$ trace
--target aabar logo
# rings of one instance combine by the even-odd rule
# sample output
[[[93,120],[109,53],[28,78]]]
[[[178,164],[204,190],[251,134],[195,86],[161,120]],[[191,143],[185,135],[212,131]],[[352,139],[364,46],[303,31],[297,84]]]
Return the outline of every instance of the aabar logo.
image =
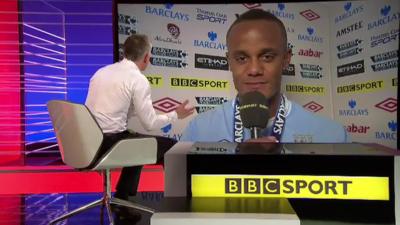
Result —
[[[347,128],[345,125],[345,130],[346,128],[347,132],[351,133],[355,133],[366,134],[367,132],[370,128],[369,126],[365,126],[361,125],[358,126],[353,123],[352,124],[347,126]]]
[[[342,77],[356,74],[363,73],[364,73],[364,60],[359,60],[361,61],[358,61],[347,64],[342,65],[337,67],[337,73],[338,77]]]
[[[328,199],[380,200],[389,200],[389,177],[350,176],[338,176],[326,175],[322,176],[306,175],[236,175],[214,174],[210,175],[196,174],[192,174],[191,179],[191,191],[193,197],[249,197],[264,198],[268,197],[295,198]]]
[[[201,54],[199,54],[195,53],[195,68],[209,69],[222,70],[229,70],[228,62],[226,58],[226,57]]]
[[[310,48],[308,49],[300,49],[298,53],[298,55],[303,56],[311,57],[320,58],[323,53],[323,52],[315,50],[313,50]]]
[[[363,28],[363,21],[359,21],[359,22],[352,24],[348,26],[337,31],[336,36],[336,37],[340,37],[347,34],[352,33],[354,31],[356,31],[362,28]]]
[[[397,111],[397,102],[398,102],[396,98],[394,98],[390,97],[376,104],[375,107],[376,107],[385,111],[392,113]]]
[[[374,91],[379,90],[384,88],[384,84],[383,80],[377,80],[373,81],[369,81],[362,83],[357,83],[348,85],[338,86],[337,89],[337,93],[341,94],[348,93],[365,93]]]
[[[320,18],[320,16],[315,12],[310,9],[306,9],[308,10],[305,10],[301,12],[300,11],[300,15],[301,15],[309,21],[312,21]]]
[[[227,90],[229,90],[229,82],[226,80],[212,80],[193,78],[192,78],[170,77],[170,86],[174,88],[187,88],[206,89]]]
[[[387,123],[387,130],[383,131],[379,131],[375,132],[375,135],[376,139],[380,140],[384,140],[393,141],[397,140],[397,122],[393,120],[392,120]]]
[[[339,115],[342,116],[368,116],[369,113],[367,108],[359,108],[355,106],[357,106],[357,102],[353,99],[351,99],[350,101],[349,99],[348,105],[350,109],[339,109]]]
[[[165,97],[165,98],[160,99],[154,102],[153,103],[154,108],[162,112],[167,113],[168,113],[176,109],[176,107],[180,105],[181,103],[169,97]]]
[[[324,107],[321,105],[313,101],[312,101],[308,103],[304,105],[303,104],[303,108],[308,109],[310,111],[315,113],[323,109]]]

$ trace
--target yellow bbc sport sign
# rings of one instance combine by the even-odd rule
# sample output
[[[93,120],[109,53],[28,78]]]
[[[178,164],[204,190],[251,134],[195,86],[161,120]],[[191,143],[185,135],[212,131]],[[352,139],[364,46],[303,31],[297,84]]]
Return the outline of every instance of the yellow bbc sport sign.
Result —
[[[292,175],[196,175],[192,175],[192,197],[273,197],[296,198],[331,199],[375,200],[389,200],[389,181],[388,177],[372,177],[350,176],[326,176]]]

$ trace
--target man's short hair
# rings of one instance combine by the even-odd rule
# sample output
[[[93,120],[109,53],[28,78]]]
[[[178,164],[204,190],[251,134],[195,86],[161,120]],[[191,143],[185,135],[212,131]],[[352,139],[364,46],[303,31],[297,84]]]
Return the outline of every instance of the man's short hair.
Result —
[[[128,37],[125,41],[123,45],[123,51],[124,57],[132,61],[136,61],[144,57],[145,54],[150,51],[151,45],[147,36],[143,34],[132,34],[132,35]]]
[[[256,20],[264,20],[274,22],[278,24],[281,29],[283,38],[284,38],[284,48],[286,51],[287,45],[287,36],[286,29],[282,21],[274,15],[271,13],[262,9],[252,9],[247,11],[239,16],[237,18],[231,25],[228,30],[226,36],[226,41],[228,44],[228,38],[230,34],[232,28],[236,25],[242,22]]]

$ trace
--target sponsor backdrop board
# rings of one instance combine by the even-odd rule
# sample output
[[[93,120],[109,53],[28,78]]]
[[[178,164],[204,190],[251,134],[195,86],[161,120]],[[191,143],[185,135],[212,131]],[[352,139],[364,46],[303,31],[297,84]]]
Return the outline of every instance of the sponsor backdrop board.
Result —
[[[209,4],[118,4],[118,36],[120,47],[128,35],[135,33],[142,33],[148,35],[153,45],[151,64],[144,73],[151,83],[153,103],[159,113],[170,112],[181,102],[187,99],[196,107],[196,115],[211,109],[235,97],[236,93],[225,55],[227,50],[225,35],[230,25],[238,15],[252,8],[261,8],[271,12],[281,19],[287,28],[289,46],[293,53],[291,65],[283,74],[282,90],[291,100],[295,101],[313,113],[332,118],[343,124],[350,133],[354,142],[374,142],[395,148],[397,139],[397,71],[399,24],[399,2],[388,1],[366,1],[315,3],[299,3]],[[180,139],[183,130],[192,117],[164,127],[150,133]],[[128,122],[130,128],[139,132],[146,132],[135,117]]]

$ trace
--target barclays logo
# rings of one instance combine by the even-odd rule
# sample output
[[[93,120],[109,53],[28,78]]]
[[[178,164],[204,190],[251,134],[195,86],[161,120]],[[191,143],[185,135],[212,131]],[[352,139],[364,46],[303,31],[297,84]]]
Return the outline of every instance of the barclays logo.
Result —
[[[213,31],[209,31],[207,35],[209,40],[194,40],[193,46],[211,49],[221,50],[225,51],[227,47],[226,48],[226,44],[221,43],[217,42],[216,41],[218,37],[217,33]]]
[[[350,109],[339,109],[339,115],[342,116],[368,116],[368,109],[356,109],[357,103],[355,100],[351,99],[350,101],[349,99],[348,105]]]
[[[323,38],[315,35],[315,28],[311,27],[308,27],[306,30],[307,34],[299,34],[298,36],[298,40],[305,41],[313,42],[318,43],[323,43]]]
[[[157,16],[159,16],[176,20],[188,22],[190,18],[188,14],[180,12],[172,11],[173,5],[174,4],[165,4],[165,8],[158,8],[150,6],[146,6],[145,9],[145,13]]]
[[[364,10],[363,4],[357,7],[353,7],[352,2],[347,2],[343,7],[345,11],[345,12],[340,15],[336,17],[335,18],[335,23],[338,23],[346,19],[363,12]]]
[[[294,20],[295,18],[295,17],[294,13],[287,12],[285,9],[286,7],[287,6],[283,3],[278,3],[277,6],[277,10],[269,9],[266,10],[271,13],[277,17],[285,19]]]
[[[388,140],[393,141],[397,140],[397,132],[398,128],[397,126],[397,122],[393,120],[392,120],[387,123],[387,129],[389,130],[383,131],[379,131],[375,132],[375,138],[381,140]]]
[[[400,12],[395,12],[391,14],[390,15],[391,7],[390,5],[385,5],[384,7],[380,9],[380,12],[381,18],[372,22],[368,23],[368,30],[374,29],[388,24],[394,22],[399,21],[400,19]]]

